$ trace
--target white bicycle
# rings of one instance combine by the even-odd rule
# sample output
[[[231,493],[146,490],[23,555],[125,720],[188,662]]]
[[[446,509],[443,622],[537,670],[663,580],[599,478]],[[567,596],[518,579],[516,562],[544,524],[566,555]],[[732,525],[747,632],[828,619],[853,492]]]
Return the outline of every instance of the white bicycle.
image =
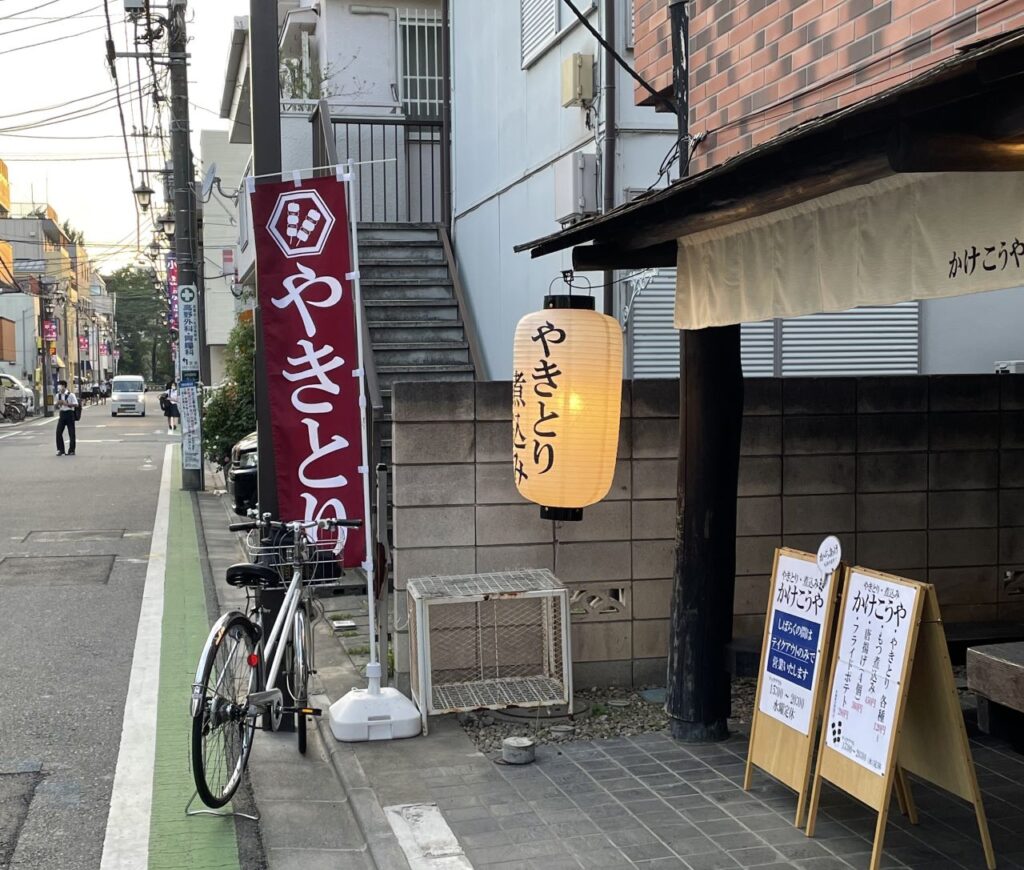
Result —
[[[340,557],[347,529],[362,526],[362,520],[326,519],[313,522],[277,522],[265,517],[231,525],[231,531],[248,531],[247,550],[251,562],[232,565],[227,572],[227,583],[248,590],[248,614],[233,610],[220,617],[211,630],[198,665],[191,696],[192,735],[191,760],[197,794],[208,807],[222,808],[236,792],[247,764],[259,717],[265,730],[278,730],[284,716],[294,713],[299,752],[306,752],[307,717],[320,715],[322,711],[308,706],[309,678],[313,668],[311,621],[314,585],[335,582],[342,572]],[[285,589],[277,617],[268,634],[263,624],[268,611],[261,601],[270,590],[278,594]],[[283,672],[294,705],[286,706],[277,678]]]

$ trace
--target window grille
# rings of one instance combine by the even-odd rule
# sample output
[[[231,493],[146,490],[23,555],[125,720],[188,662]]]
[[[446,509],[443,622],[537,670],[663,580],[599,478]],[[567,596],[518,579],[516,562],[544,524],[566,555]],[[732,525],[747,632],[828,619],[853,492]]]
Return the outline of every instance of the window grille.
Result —
[[[558,17],[557,0],[521,0],[521,57],[523,64],[550,37],[558,32]]]
[[[416,9],[405,9],[398,12],[401,68],[401,100],[405,115],[412,118],[437,119],[441,118],[444,95],[442,91],[442,22],[440,13],[436,10]]]

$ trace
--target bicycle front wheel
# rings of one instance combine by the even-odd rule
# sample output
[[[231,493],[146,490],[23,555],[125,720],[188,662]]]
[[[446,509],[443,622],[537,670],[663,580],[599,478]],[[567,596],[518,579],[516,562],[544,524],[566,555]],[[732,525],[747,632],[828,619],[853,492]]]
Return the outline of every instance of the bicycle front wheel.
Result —
[[[310,667],[310,638],[309,627],[304,606],[300,606],[296,611],[295,617],[293,642],[290,646],[291,658],[291,684],[290,688],[294,705],[298,708],[307,707],[309,703],[308,686]],[[298,749],[301,754],[305,754],[307,746],[307,716],[300,712],[295,714]]]
[[[252,623],[239,612],[222,617],[215,625],[206,643],[192,697],[193,718],[191,748],[193,774],[198,796],[208,807],[218,808],[227,803],[236,791],[247,763],[255,731],[255,716],[248,712],[247,697],[259,689],[259,665],[256,655],[256,635]]]

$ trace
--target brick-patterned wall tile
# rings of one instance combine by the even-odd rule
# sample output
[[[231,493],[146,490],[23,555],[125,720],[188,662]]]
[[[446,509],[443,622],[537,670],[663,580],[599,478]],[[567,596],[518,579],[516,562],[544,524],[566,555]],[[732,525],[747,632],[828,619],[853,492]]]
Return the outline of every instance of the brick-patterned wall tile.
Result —
[[[993,6],[974,0],[774,0],[691,3],[696,12],[690,23],[690,106],[693,131],[709,133],[691,161],[691,172],[699,172],[777,136],[798,124],[890,89],[953,55],[963,44],[1024,26],[1024,0],[1011,0]],[[658,89],[671,94],[671,47],[667,3],[653,0],[636,4],[636,67]],[[637,103],[652,105],[651,97],[638,85],[633,94]]]

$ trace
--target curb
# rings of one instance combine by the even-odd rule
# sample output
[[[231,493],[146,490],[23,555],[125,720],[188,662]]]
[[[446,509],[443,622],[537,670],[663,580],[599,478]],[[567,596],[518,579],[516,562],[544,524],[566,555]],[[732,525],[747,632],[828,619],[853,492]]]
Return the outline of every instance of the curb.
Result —
[[[353,686],[362,685],[362,681],[341,645],[320,623],[317,629],[319,643],[315,643],[317,672],[325,692],[310,699],[324,710],[324,715],[315,719],[320,736],[333,768],[349,801],[354,816],[367,844],[369,855],[375,866],[384,870],[408,870],[409,863],[395,836],[373,789],[354,750],[338,741],[332,733],[327,712],[332,698],[340,698]]]

